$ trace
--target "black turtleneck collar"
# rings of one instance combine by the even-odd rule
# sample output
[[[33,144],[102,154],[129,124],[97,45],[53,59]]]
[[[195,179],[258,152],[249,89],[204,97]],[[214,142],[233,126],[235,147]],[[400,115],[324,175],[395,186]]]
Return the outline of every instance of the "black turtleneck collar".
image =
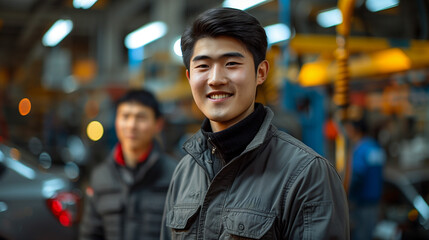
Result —
[[[255,136],[259,130],[265,118],[266,112],[262,104],[258,103],[255,103],[255,109],[253,113],[252,113],[244,119],[232,126],[224,130],[217,132],[213,133],[210,123],[210,121],[206,118],[203,122],[201,129],[203,134],[209,139],[211,139],[212,143],[216,146],[217,150],[221,153],[225,162],[228,162],[243,152],[247,146],[252,140]]]

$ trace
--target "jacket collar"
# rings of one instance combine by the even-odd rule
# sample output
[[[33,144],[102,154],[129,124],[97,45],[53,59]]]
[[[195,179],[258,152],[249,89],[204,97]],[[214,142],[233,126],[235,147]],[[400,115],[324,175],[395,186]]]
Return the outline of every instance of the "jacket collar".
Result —
[[[126,165],[123,153],[122,145],[119,143],[118,142],[114,150],[113,156],[116,163],[121,166],[125,167]],[[143,163],[148,158],[150,153],[151,153],[153,146],[153,142],[146,151],[140,157],[138,161],[138,164]]]
[[[128,185],[132,185],[136,183],[141,182],[146,175],[149,170],[153,168],[153,167],[158,161],[161,156],[161,147],[157,141],[153,141],[151,150],[148,155],[145,159],[143,164],[139,163],[133,170],[125,166],[123,166],[116,162],[115,157],[115,150],[112,151],[110,159],[110,164],[121,176],[122,181]]]
[[[255,106],[255,110],[248,116],[244,119],[230,127],[222,131],[217,132],[213,132],[208,119],[206,118],[201,127],[201,131],[209,141],[209,145],[213,144],[217,151],[217,152],[221,154],[224,161],[228,162],[232,159],[237,156],[244,151],[247,146],[253,139],[256,135],[259,130],[264,119],[266,114],[266,112],[262,104],[256,102]]]
[[[184,143],[183,147],[185,151],[198,161],[198,160],[202,160],[200,156],[204,153],[203,152],[207,150],[207,139],[200,129],[198,132],[197,132],[189,139]],[[263,143],[267,136],[269,132],[270,127],[274,127],[271,124],[274,114],[270,108],[266,106],[264,106],[266,113],[264,120],[259,130],[253,140],[249,143],[245,149],[240,155],[242,155],[258,147]]]

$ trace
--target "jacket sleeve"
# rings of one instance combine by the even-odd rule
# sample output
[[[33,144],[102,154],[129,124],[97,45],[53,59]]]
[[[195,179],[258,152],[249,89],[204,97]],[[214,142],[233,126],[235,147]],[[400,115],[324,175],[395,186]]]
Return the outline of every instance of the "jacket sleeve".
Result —
[[[96,240],[100,239],[100,240],[104,239],[104,234],[101,216],[97,212],[95,206],[94,194],[88,195],[86,193],[84,209],[82,220],[80,224],[79,231],[79,240]]]
[[[334,167],[326,160],[318,157],[317,157],[301,168],[303,169],[297,173],[296,179],[291,185],[290,189],[286,192],[285,207],[287,214],[284,213],[283,220],[289,223],[283,233],[284,239],[335,239],[346,240],[350,239],[349,224],[348,207],[346,195],[341,180]]]
[[[171,233],[171,229],[170,228],[166,226],[166,220],[168,212],[171,210],[172,206],[172,201],[173,203],[172,196],[172,190],[174,185],[174,181],[176,177],[176,171],[175,171],[170,182],[169,188],[167,194],[165,202],[163,215],[162,219],[161,234],[160,239],[163,240],[168,240],[172,239]]]

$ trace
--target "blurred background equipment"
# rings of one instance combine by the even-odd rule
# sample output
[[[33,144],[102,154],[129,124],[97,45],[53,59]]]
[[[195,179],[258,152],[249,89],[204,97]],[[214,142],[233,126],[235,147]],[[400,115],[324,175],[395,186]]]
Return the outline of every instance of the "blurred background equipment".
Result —
[[[75,239],[77,235],[77,225],[79,220],[81,208],[81,194],[79,189],[73,181],[65,174],[65,169],[51,168],[46,162],[46,156],[40,162],[22,149],[4,144],[0,144],[0,239]]]
[[[367,110],[372,133],[387,154],[386,167],[395,169],[402,179],[413,182],[410,171],[429,169],[429,6],[429,0],[359,0],[349,1],[327,0],[257,0],[253,1],[191,0],[0,0],[0,143],[8,145],[10,150],[3,155],[22,159],[11,163],[24,163],[27,155],[37,160],[37,167],[23,167],[16,171],[4,166],[0,182],[13,173],[24,181],[37,182],[38,177],[31,181],[26,176],[34,176],[60,168],[65,180],[80,189],[85,186],[90,170],[107,155],[117,141],[114,126],[113,102],[129,88],[146,88],[155,93],[161,102],[166,121],[162,139],[167,152],[179,158],[183,153],[181,144],[200,127],[203,116],[195,106],[181,59],[180,36],[188,23],[200,13],[211,7],[229,6],[244,9],[260,20],[268,35],[269,47],[267,55],[271,70],[267,80],[258,90],[258,101],[271,106],[276,112],[274,123],[281,129],[295,136],[336,165],[339,172],[345,179],[351,148],[336,115],[339,105],[353,104]],[[407,236],[409,232],[427,233],[424,223],[424,204],[414,204],[400,186],[393,192],[403,200],[406,210],[396,207],[383,208],[380,234],[395,231],[403,239],[419,239]],[[39,198],[54,223],[67,233],[72,227],[62,227],[60,219],[66,224],[69,215],[63,202],[73,203],[74,195],[61,194],[47,204],[47,198],[40,196],[39,191],[29,191],[32,197]],[[154,38],[129,41],[132,35],[148,26],[156,26],[146,35]],[[0,219],[13,208],[0,197]],[[429,203],[429,195],[416,188],[421,197],[418,203]],[[11,226],[17,234],[25,234],[24,229]],[[27,216],[29,212],[23,203],[20,214]],[[386,183],[385,194],[392,194],[390,183]],[[391,205],[390,198],[382,197],[382,204]],[[343,50],[337,52],[338,44],[343,44]],[[348,81],[337,81],[339,76]],[[251,5],[235,5],[244,2]],[[347,12],[343,4],[349,4]],[[386,182],[390,177],[386,171]]]

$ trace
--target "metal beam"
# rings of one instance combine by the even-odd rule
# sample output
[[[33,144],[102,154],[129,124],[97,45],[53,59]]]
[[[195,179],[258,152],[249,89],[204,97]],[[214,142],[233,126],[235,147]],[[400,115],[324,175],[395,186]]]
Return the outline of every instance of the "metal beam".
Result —
[[[369,78],[384,75],[397,73],[415,69],[419,69],[429,67],[429,47],[424,47],[425,45],[429,45],[429,41],[423,42],[419,41],[410,48],[409,49],[391,48],[357,56],[349,60],[350,78]],[[333,83],[335,79],[338,69],[335,63],[332,59],[322,59],[317,61],[304,64],[298,76],[299,83],[304,86],[315,86]]]

